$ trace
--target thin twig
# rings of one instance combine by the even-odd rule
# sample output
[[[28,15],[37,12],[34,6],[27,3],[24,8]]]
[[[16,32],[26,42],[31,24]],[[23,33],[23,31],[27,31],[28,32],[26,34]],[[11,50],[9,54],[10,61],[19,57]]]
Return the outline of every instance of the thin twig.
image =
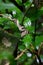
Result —
[[[17,60],[25,53],[27,49],[25,49],[14,59]]]
[[[38,51],[38,55],[40,55],[41,49],[43,45],[43,42],[42,42],[39,47]]]

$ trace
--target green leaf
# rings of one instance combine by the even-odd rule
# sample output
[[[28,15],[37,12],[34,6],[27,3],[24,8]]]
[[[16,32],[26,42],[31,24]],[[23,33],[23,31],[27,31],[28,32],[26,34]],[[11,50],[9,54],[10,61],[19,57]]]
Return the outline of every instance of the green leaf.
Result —
[[[22,0],[16,0],[16,2],[20,5],[22,5]]]
[[[24,4],[25,8],[31,7],[30,6],[33,0],[27,0]]]
[[[25,18],[24,21],[24,25],[26,29],[30,32],[34,32],[34,28],[35,29],[33,25],[31,24],[34,24],[31,20],[30,18]]]
[[[38,46],[39,48],[39,46],[43,41],[43,35],[41,36],[36,36],[35,42],[35,46]]]
[[[13,16],[19,20],[21,23],[23,15],[23,13],[18,9],[20,8],[18,8],[12,3],[0,3],[0,9],[1,13],[4,13],[2,14],[6,13],[6,9],[9,11],[7,12],[12,12],[13,14],[13,11],[16,11],[16,16],[14,13]]]
[[[30,34],[26,35],[23,39],[23,43],[26,47],[30,48],[29,47],[32,41],[32,36]]]
[[[22,51],[26,48],[25,47],[23,44],[21,45],[17,48],[21,51]]]

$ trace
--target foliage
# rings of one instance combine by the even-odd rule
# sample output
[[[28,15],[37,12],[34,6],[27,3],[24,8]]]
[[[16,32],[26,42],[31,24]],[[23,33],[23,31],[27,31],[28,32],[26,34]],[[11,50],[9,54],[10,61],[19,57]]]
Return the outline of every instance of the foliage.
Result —
[[[25,0],[27,1],[23,0],[0,0],[0,65],[3,59],[5,59],[9,60],[10,64],[11,65],[43,65],[43,1],[42,0],[38,2],[40,3],[37,5],[38,0],[37,1],[37,2],[33,0]],[[14,18],[18,20],[20,25],[23,26],[26,31],[27,32],[28,30],[28,33],[26,34],[24,33],[25,31],[20,31],[17,25],[18,24],[14,24],[16,23],[12,21],[14,20],[10,20],[10,18],[13,19],[14,19]],[[22,32],[24,36],[21,37],[21,36]],[[3,16],[1,16],[2,13]]]

